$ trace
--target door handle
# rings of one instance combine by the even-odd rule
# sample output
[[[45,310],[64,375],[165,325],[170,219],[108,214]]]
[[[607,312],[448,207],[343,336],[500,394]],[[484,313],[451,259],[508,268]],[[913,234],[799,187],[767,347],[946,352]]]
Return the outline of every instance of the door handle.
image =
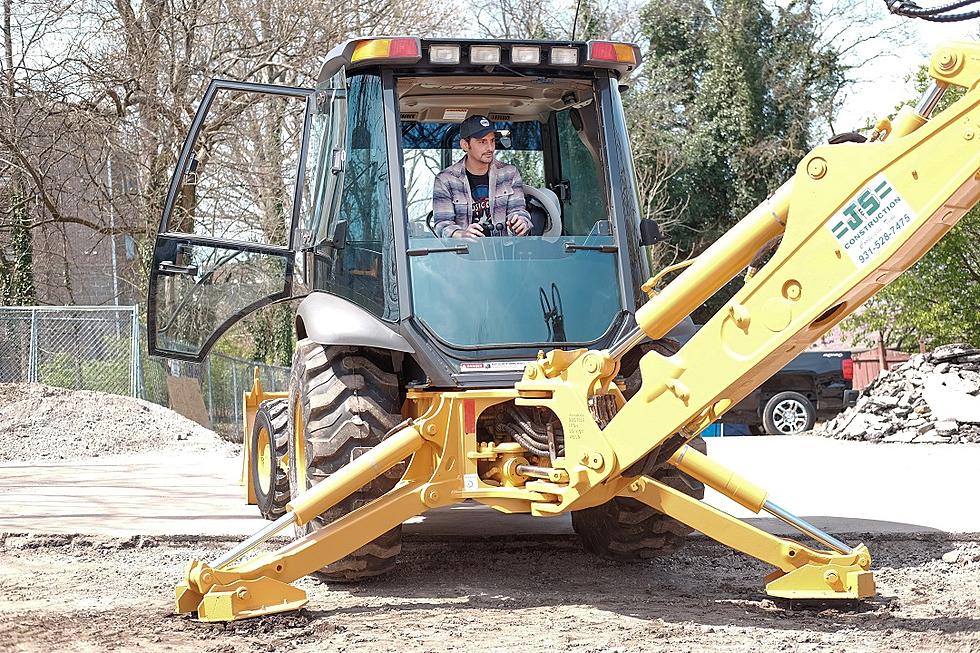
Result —
[[[198,266],[194,265],[177,265],[170,261],[164,261],[159,264],[158,271],[165,274],[175,275],[179,274],[183,275],[196,276],[198,272]]]

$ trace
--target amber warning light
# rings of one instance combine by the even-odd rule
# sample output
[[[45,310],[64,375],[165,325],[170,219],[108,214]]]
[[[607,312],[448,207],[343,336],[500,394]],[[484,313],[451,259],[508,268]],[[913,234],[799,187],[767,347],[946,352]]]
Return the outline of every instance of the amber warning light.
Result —
[[[593,41],[589,43],[589,60],[593,62],[612,62],[632,64],[635,65],[637,61],[635,46],[630,44],[601,41]]]
[[[418,39],[402,37],[403,38],[377,39],[371,39],[360,41],[355,46],[351,58],[352,63],[369,60],[382,61],[418,61],[421,57],[421,47]]]

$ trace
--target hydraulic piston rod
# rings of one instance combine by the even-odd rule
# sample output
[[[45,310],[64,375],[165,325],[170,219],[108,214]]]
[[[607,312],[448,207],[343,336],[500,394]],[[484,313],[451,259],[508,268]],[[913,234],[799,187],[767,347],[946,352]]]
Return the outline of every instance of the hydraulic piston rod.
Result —
[[[767,492],[762,488],[694,449],[686,445],[676,451],[669,461],[674,466],[702,482],[756,514],[765,511],[817,541],[842,554],[849,554],[853,551],[851,547],[804,520],[790,513],[768,500]]]

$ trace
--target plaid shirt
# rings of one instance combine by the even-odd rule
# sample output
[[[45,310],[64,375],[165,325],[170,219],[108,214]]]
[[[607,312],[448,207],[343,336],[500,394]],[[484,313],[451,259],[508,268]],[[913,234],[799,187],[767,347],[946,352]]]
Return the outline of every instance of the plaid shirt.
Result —
[[[433,221],[436,234],[442,238],[449,238],[472,222],[472,195],[464,164],[465,155],[458,162],[438,174],[434,181],[433,196]],[[530,215],[526,209],[523,185],[518,169],[512,165],[495,160],[490,164],[489,175],[490,203],[491,218],[494,224],[506,223],[507,219],[514,216],[523,221],[527,227],[531,227]]]

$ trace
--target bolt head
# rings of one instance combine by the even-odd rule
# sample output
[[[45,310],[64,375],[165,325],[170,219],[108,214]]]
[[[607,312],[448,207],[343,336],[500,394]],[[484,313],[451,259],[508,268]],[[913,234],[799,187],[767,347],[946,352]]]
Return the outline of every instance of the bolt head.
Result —
[[[430,435],[435,435],[437,429],[436,428],[435,424],[431,423],[429,423],[426,427],[426,432]]]
[[[948,50],[943,50],[938,57],[938,67],[944,71],[950,71],[956,66],[958,59],[956,53]]]
[[[534,366],[529,366],[527,370],[527,374],[528,378],[533,379],[537,377],[537,368]]]
[[[246,588],[242,587],[237,590],[236,593],[237,597],[241,600],[247,600],[250,596],[249,592]]]
[[[807,165],[807,172],[810,177],[814,179],[819,179],[825,176],[827,169],[827,165],[825,160],[819,157],[812,158]]]
[[[824,573],[824,577],[827,582],[832,584],[839,582],[839,576],[835,570],[829,570]]]
[[[975,134],[974,130],[971,128],[967,128],[963,133],[963,138],[966,140],[971,140],[974,138]]]

